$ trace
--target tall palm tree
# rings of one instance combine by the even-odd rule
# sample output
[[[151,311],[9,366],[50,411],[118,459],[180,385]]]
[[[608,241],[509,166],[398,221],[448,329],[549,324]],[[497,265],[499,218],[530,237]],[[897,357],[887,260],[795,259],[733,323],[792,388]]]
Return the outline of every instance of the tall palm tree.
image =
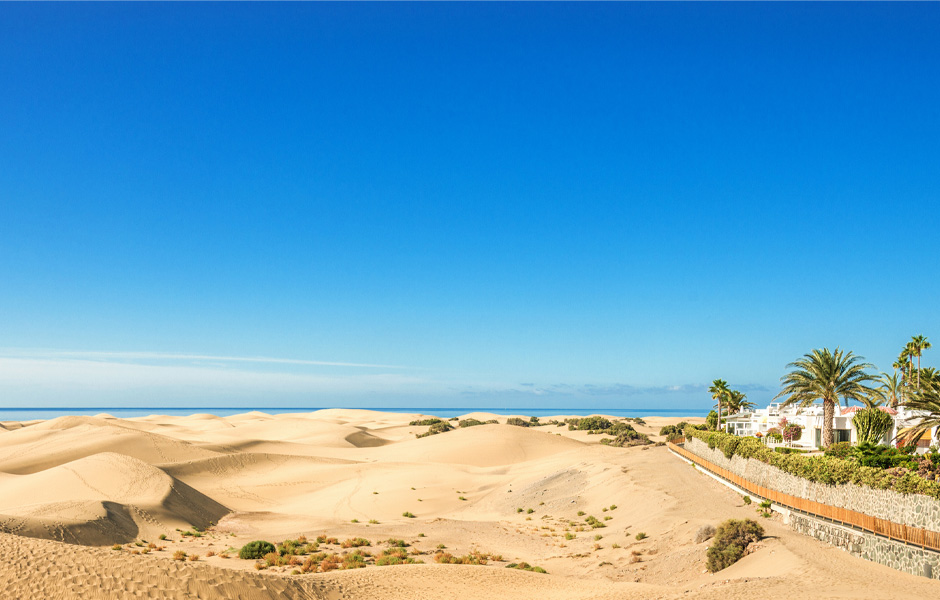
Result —
[[[879,381],[879,387],[875,389],[875,394],[879,401],[876,405],[884,403],[895,409],[901,404],[904,397],[904,388],[902,379],[898,376],[897,372],[890,374],[882,372]]]
[[[727,382],[721,379],[716,379],[708,390],[712,395],[712,399],[717,401],[718,420],[716,429],[720,429],[721,427],[722,402],[728,398],[730,394],[730,390]]]
[[[915,350],[913,341],[911,341],[906,344],[904,352],[905,352],[908,360],[908,385],[912,385],[914,377],[914,362]]]
[[[926,336],[919,335],[917,336],[912,336],[912,341],[910,342],[912,349],[912,359],[915,355],[917,358],[917,370],[918,372],[917,383],[918,391],[920,388],[920,378],[921,358],[923,350],[931,348],[931,345]]]
[[[896,369],[900,369],[902,373],[902,383],[906,383],[909,382],[908,374],[908,370],[910,363],[909,343],[900,353],[897,360],[892,366]]]
[[[904,446],[917,441],[925,433],[940,425],[940,382],[936,377],[925,378],[923,388],[914,392],[905,403],[906,408],[919,412],[917,417],[918,421],[916,425],[907,428],[899,433],[898,439]]]
[[[874,390],[866,384],[876,379],[865,371],[874,367],[870,364],[865,362],[863,358],[837,348],[833,351],[825,348],[815,350],[801,358],[787,365],[792,371],[781,378],[782,390],[775,398],[786,397],[781,406],[797,404],[801,407],[809,406],[819,399],[823,401],[823,424],[822,441],[825,448],[833,444],[833,428],[835,407],[841,397],[846,403],[850,400],[861,401],[869,398],[874,394]]]

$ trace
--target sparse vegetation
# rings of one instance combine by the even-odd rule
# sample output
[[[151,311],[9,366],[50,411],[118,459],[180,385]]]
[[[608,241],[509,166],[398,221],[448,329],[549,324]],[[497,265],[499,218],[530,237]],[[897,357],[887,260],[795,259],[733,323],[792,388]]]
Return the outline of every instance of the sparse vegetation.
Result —
[[[546,570],[542,568],[537,566],[533,566],[526,562],[519,563],[510,563],[506,565],[506,568],[512,568],[516,569],[529,571],[543,574],[547,574]]]
[[[466,555],[457,557],[445,552],[440,552],[433,557],[436,563],[443,564],[485,565],[490,561],[499,561],[503,558],[499,555],[495,555],[473,551]]]
[[[591,529],[603,528],[607,526],[595,517],[593,516],[589,516],[585,518],[585,522],[593,528]]]
[[[412,513],[408,511],[402,513],[402,516],[408,518],[416,518],[416,516]]]
[[[530,422],[518,417],[511,417],[507,419],[506,424],[515,426],[524,427],[530,427]]]
[[[409,424],[411,426],[430,426],[445,422],[438,418],[430,418],[428,419],[411,421]]]
[[[635,535],[635,540],[640,541],[647,538],[648,537],[646,533],[644,532],[640,532]]]
[[[420,434],[416,434],[416,438],[422,438],[450,431],[454,428],[447,422],[439,421],[438,422],[430,426],[427,432]]]
[[[745,555],[749,544],[759,541],[764,535],[763,528],[751,519],[739,520],[730,519],[722,523],[718,528],[712,544],[708,549],[706,567],[711,572],[717,572],[733,564]]]
[[[173,560],[179,561],[183,561],[187,558],[187,553],[181,550],[176,550],[178,551],[175,551],[173,556]]]

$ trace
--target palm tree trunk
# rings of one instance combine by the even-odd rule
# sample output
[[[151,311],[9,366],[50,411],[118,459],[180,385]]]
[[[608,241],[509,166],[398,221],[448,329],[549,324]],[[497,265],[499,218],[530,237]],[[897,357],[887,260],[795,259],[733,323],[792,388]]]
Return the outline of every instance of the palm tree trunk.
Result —
[[[720,399],[719,397],[718,404],[718,419],[716,425],[716,431],[721,431],[721,424],[722,404]]]
[[[824,399],[823,403],[824,411],[823,420],[824,418],[822,437],[823,446],[827,448],[832,445],[834,435],[834,411],[835,405],[833,400],[829,399]]]
[[[920,375],[921,361],[921,357],[919,353],[917,357],[918,358],[918,362],[917,381],[917,385],[918,393],[920,390]]]

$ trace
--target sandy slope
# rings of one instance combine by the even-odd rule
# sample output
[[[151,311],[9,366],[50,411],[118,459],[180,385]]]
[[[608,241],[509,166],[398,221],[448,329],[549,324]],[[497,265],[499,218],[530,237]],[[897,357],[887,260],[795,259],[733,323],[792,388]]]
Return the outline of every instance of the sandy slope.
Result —
[[[467,598],[718,598],[729,600],[760,597],[866,598],[938,597],[940,582],[905,575],[859,559],[795,533],[774,520],[762,520],[768,534],[751,555],[717,575],[703,573],[706,544],[692,541],[699,526],[729,518],[760,517],[735,494],[678,460],[662,447],[615,449],[598,444],[600,437],[559,427],[519,428],[501,424],[480,426],[419,439],[414,436],[427,428],[407,425],[422,416],[367,411],[327,410],[309,414],[166,417],[121,420],[105,415],[63,418],[29,424],[5,423],[0,433],[0,577],[3,598]],[[427,563],[290,576],[293,566],[255,571],[254,562],[217,556],[254,539],[279,540],[299,536],[367,537],[376,553],[387,538],[403,539]],[[475,550],[503,555],[486,566],[433,564],[439,544],[456,556]],[[509,562],[526,561],[549,570],[549,576],[503,568]],[[655,435],[662,424],[680,419],[647,418],[641,431]],[[171,560],[177,549],[200,557],[196,562]],[[199,537],[182,535],[182,531],[217,524]],[[590,514],[607,526],[592,530],[583,523]],[[162,534],[168,538],[147,554],[138,553]],[[323,545],[328,552],[344,552],[339,546]],[[478,420],[506,418],[477,413]]]

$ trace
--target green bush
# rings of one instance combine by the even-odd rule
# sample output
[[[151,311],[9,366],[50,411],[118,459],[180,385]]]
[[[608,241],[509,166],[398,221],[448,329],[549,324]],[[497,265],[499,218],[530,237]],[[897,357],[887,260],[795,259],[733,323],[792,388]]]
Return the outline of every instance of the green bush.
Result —
[[[741,520],[729,519],[719,526],[706,555],[707,560],[706,565],[709,572],[717,572],[733,564],[743,557],[749,544],[759,541],[764,535],[763,529],[758,523],[749,519]]]
[[[850,442],[837,442],[826,448],[824,452],[825,456],[846,459],[850,458],[854,453],[854,448]]]
[[[260,541],[253,541],[243,546],[239,551],[239,558],[247,560],[258,559],[262,559],[267,554],[276,552],[276,547],[270,542],[258,540]]]
[[[458,424],[460,428],[464,428],[469,427],[483,425],[484,423],[478,420],[474,419],[465,419],[459,421]]]
[[[429,426],[437,424],[443,422],[440,418],[430,418],[428,419],[411,421],[409,424],[411,426]]]
[[[530,427],[530,422],[518,417],[512,417],[506,420],[506,424],[515,426],[524,427]]]

